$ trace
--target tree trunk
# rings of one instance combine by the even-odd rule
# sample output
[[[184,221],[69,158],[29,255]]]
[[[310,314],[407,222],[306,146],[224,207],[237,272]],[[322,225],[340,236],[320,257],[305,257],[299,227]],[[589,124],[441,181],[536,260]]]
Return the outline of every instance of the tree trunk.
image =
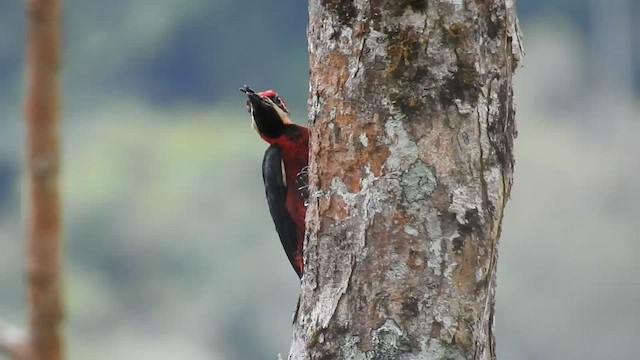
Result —
[[[310,122],[312,126],[310,157],[311,196],[307,219],[307,238],[300,308],[289,358],[294,359],[495,359],[494,298],[498,239],[505,205],[511,189],[513,169],[514,110],[512,104],[512,74],[522,53],[513,0],[437,1],[355,0],[311,0],[308,35],[311,67]]]
[[[26,169],[29,205],[27,211],[26,229],[29,319],[29,348],[33,359],[57,360],[62,358],[62,345],[61,324],[63,316],[61,270],[60,201],[58,190],[59,156],[58,122],[59,110],[58,78],[59,58],[59,0],[27,0],[27,16],[28,30],[27,45],[25,118],[27,158]]]

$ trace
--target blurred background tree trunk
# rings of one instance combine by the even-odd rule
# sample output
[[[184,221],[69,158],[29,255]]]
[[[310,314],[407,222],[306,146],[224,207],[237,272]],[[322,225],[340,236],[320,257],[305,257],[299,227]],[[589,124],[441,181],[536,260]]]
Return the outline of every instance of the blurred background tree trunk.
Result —
[[[311,68],[310,121],[312,128],[310,172],[311,192],[301,303],[290,354],[290,359],[495,359],[494,300],[498,237],[513,178],[513,140],[516,134],[512,98],[512,75],[522,52],[513,0],[435,1],[311,0],[308,36]]]
[[[27,5],[27,44],[25,118],[26,124],[26,152],[27,198],[29,202],[26,209],[27,275],[28,280],[29,348],[33,359],[42,359],[53,360],[62,359],[62,342],[61,325],[63,316],[61,268],[60,201],[58,190],[59,180],[59,143],[58,130],[59,105],[58,82],[59,58],[59,0],[28,0]]]
[[[26,154],[24,166],[27,181],[25,233],[26,255],[27,302],[29,322],[28,331],[23,331],[4,321],[0,321],[0,352],[19,360],[58,360],[63,358],[63,338],[61,329],[63,317],[62,264],[61,213],[59,189],[60,148],[59,143],[59,91],[58,87],[59,65],[59,33],[60,29],[59,12],[59,0],[26,0],[27,25],[25,75],[26,90],[24,104],[24,113],[26,133]]]

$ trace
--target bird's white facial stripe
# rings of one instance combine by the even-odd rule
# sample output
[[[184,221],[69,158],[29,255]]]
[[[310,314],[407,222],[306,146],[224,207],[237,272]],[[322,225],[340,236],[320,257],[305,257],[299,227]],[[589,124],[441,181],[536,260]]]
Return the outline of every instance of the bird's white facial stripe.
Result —
[[[292,124],[292,122],[288,114],[284,111],[278,106],[270,99],[270,98],[266,97],[264,99],[269,102],[274,109],[275,109],[283,123],[286,124]]]
[[[284,124],[291,124],[292,122],[288,114],[282,110],[279,106],[275,106],[275,109],[278,113]]]
[[[250,107],[251,122],[251,126],[257,133],[258,131],[257,124],[256,124],[254,116],[254,111],[253,107]]]
[[[283,183],[286,189],[287,183],[286,172],[285,167],[284,160],[281,160],[281,167],[282,173]]]

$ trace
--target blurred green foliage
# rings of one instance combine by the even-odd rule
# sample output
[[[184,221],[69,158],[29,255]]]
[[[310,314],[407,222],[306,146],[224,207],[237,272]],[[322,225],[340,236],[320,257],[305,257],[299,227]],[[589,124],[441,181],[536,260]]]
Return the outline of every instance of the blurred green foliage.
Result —
[[[63,184],[66,244],[65,261],[70,359],[273,359],[278,352],[286,354],[291,334],[290,321],[297,297],[298,280],[285,259],[267,211],[259,168],[265,145],[250,128],[243,95],[236,89],[246,82],[256,88],[275,88],[286,98],[298,123],[306,123],[305,101],[307,96],[306,1],[243,2],[196,0],[72,1],[65,1],[64,110],[64,167]],[[633,358],[632,343],[640,333],[638,306],[640,302],[640,269],[634,255],[640,248],[633,235],[640,213],[634,204],[640,201],[638,159],[630,149],[636,144],[638,103],[636,94],[617,94],[616,112],[605,119],[595,117],[589,96],[588,53],[590,34],[586,0],[561,1],[519,1],[528,55],[517,76],[516,96],[520,135],[516,149],[516,184],[507,210],[500,252],[497,322],[499,356],[506,359]],[[0,315],[20,324],[24,319],[19,177],[22,132],[20,118],[23,43],[22,2],[0,2],[0,196]],[[584,123],[598,123],[597,132]]]

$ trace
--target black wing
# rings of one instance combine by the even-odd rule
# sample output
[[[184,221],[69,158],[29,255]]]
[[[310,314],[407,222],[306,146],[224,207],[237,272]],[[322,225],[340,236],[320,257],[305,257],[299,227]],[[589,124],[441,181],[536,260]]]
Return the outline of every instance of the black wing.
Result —
[[[296,227],[290,215],[286,209],[286,201],[287,191],[283,177],[282,162],[282,151],[277,145],[271,145],[266,151],[264,157],[262,167],[266,196],[269,208],[275,227],[288,258],[295,270],[298,271],[295,265],[293,255],[297,248],[296,239]],[[302,275],[298,272],[298,276]]]

